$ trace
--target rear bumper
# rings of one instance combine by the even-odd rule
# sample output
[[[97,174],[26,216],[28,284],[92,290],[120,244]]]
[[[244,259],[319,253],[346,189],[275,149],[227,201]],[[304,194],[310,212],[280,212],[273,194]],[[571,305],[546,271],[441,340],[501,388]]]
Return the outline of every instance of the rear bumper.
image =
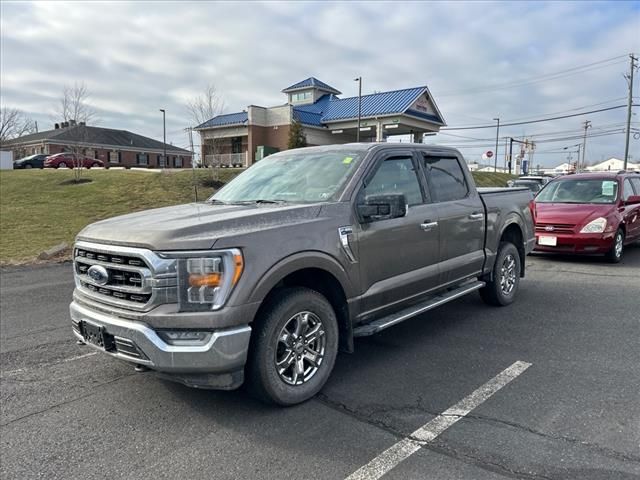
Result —
[[[536,242],[534,250],[540,252],[566,253],[573,254],[602,254],[607,252],[612,248],[615,232],[606,232],[608,233],[586,234],[548,234],[536,233]],[[557,246],[539,245],[539,237],[542,236],[553,236],[557,238]]]
[[[201,345],[179,346],[166,343],[156,332],[145,323],[124,319],[88,308],[75,301],[70,304],[70,312],[74,334],[79,340],[83,340],[80,330],[79,323],[83,321],[103,328],[106,333],[114,338],[113,346],[107,350],[89,343],[86,344],[114,357],[136,364],[143,365],[153,370],[169,375],[173,379],[193,387],[231,389],[239,386],[243,379],[243,368],[247,357],[251,328],[245,325],[212,331],[209,339]]]

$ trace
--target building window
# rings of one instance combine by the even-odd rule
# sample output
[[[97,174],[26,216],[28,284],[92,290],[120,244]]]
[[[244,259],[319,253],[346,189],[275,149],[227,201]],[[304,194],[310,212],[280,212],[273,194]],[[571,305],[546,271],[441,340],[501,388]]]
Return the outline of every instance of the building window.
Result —
[[[297,102],[306,100],[312,97],[312,92],[310,91],[307,91],[303,92],[295,93],[291,94],[291,98],[292,102]]]
[[[177,156],[175,160],[175,167],[178,168],[182,168],[183,166],[183,160],[182,156]]]
[[[111,151],[110,153],[109,151],[109,163],[120,163],[120,152],[115,151]]]
[[[136,163],[139,165],[148,165],[149,159],[147,154],[143,153],[138,153],[136,157]]]
[[[242,153],[242,137],[233,137],[231,140],[231,153]]]

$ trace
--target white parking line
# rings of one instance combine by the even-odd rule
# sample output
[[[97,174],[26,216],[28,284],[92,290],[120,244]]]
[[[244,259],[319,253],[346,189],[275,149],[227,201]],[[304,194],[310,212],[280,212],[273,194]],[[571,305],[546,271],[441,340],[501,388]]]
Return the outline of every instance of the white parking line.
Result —
[[[485,401],[498,391],[525,371],[532,364],[522,361],[517,361],[499,374],[459,402],[426,424],[415,431],[408,437],[398,442],[383,452],[368,463],[350,475],[346,480],[375,480],[381,477],[426,444],[432,441],[442,433]]]

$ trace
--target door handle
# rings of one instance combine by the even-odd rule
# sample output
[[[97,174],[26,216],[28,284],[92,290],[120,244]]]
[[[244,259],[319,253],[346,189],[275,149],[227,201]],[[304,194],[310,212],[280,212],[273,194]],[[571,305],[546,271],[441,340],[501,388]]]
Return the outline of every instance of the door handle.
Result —
[[[473,213],[469,215],[468,218],[473,220],[482,219],[484,218],[484,214],[482,213]]]
[[[438,226],[438,222],[437,221],[433,222],[428,222],[428,221],[424,223],[422,223],[420,224],[420,228],[425,231],[428,231],[432,229],[433,228]]]

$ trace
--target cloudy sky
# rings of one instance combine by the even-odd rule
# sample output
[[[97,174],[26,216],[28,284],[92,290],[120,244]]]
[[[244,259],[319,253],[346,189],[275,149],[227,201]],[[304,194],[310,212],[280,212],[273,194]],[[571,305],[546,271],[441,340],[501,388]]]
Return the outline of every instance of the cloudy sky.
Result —
[[[159,107],[167,110],[167,140],[185,148],[188,143],[184,128],[191,124],[184,104],[211,82],[223,97],[227,112],[239,111],[251,104],[271,106],[286,100],[280,89],[312,75],[342,91],[345,96],[357,95],[356,76],[363,76],[363,93],[428,85],[449,127],[488,125],[498,116],[503,123],[561,115],[626,104],[629,52],[640,53],[640,2],[522,2],[506,3],[458,2],[160,2],[1,2],[1,105],[22,109],[39,122],[40,130],[52,128],[54,107],[64,85],[79,81],[87,85],[102,126],[127,129],[162,140],[162,118]],[[551,166],[566,161],[567,152],[561,149],[581,142],[575,138],[585,118],[593,123],[587,150],[587,161],[624,155],[624,136],[625,108],[562,120],[502,128],[499,136],[537,135],[539,141],[534,162]],[[493,149],[495,129],[451,130],[437,137],[437,142],[460,146],[469,161],[479,159],[483,151]],[[631,140],[631,155],[640,161],[640,139]],[[640,130],[640,107],[633,119],[633,127]],[[640,83],[635,81],[636,96],[640,98]],[[557,142],[542,141],[556,138],[568,138]]]

